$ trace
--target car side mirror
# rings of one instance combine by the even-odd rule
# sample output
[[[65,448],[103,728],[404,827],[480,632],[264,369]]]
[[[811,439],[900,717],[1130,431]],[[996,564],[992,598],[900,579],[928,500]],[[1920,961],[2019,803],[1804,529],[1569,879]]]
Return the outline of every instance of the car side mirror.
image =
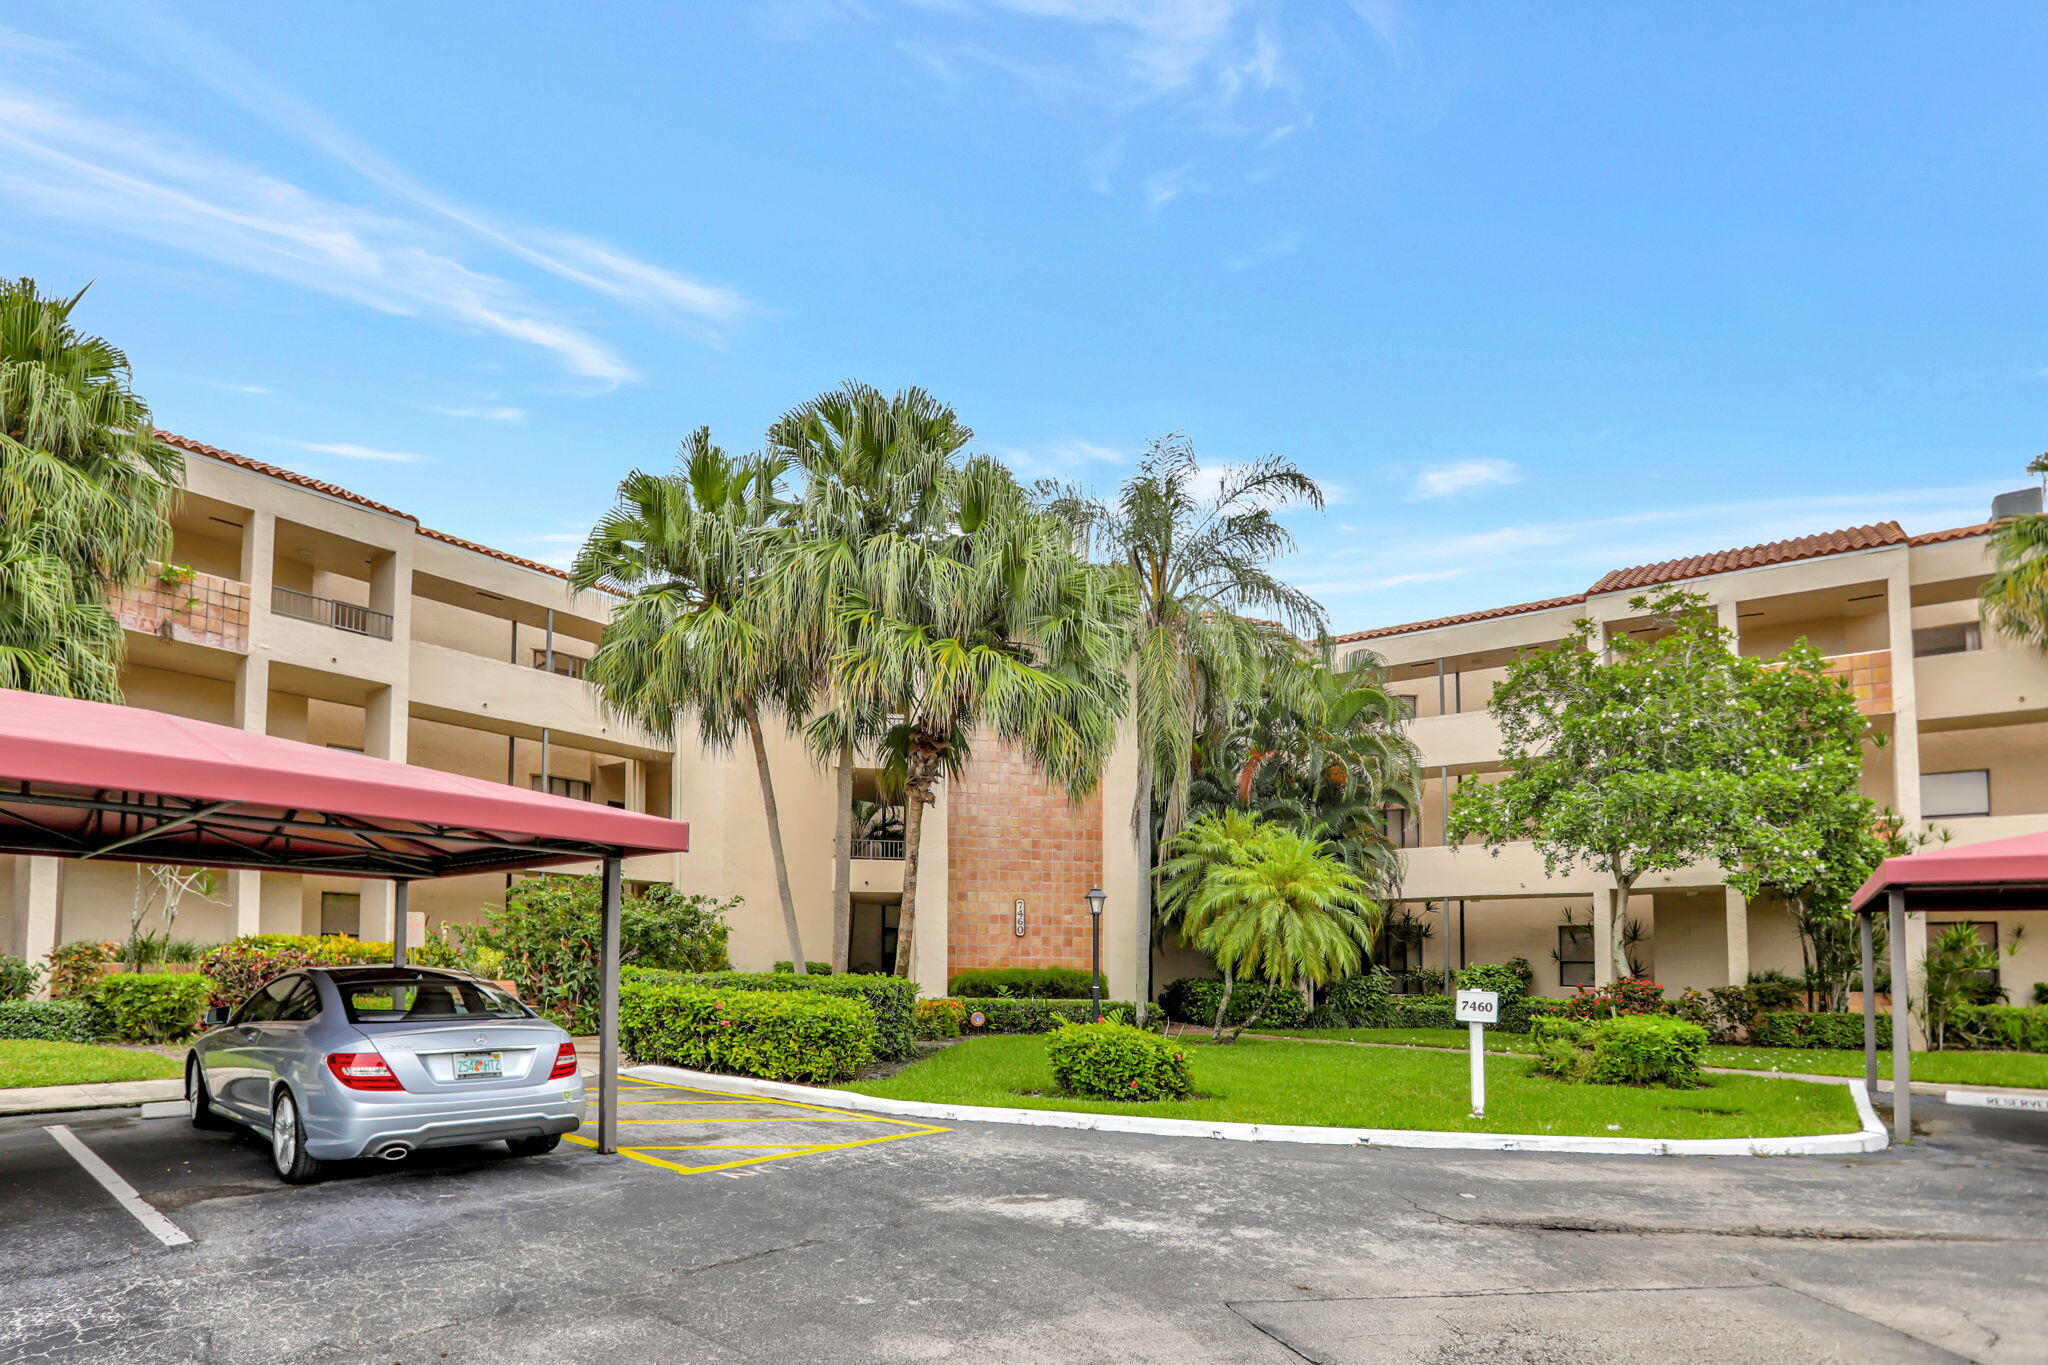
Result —
[[[230,1008],[226,1006],[211,1006],[205,1011],[203,1019],[204,1026],[208,1028],[220,1027],[228,1023],[231,1012]]]

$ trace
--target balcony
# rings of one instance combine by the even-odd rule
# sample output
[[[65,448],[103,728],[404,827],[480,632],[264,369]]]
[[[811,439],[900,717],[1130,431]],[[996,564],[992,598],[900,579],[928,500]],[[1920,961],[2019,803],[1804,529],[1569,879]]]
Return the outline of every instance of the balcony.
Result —
[[[197,572],[179,565],[157,565],[151,578],[116,589],[108,598],[109,609],[124,628],[168,641],[191,643],[247,654],[251,595],[247,583]]]
[[[1860,712],[1866,716],[1890,715],[1894,710],[1890,650],[1879,650],[1860,653],[1831,656],[1824,660],[1826,673],[1846,680],[1857,699]]]
[[[855,859],[891,861],[899,861],[905,858],[905,840],[900,838],[892,839],[858,838],[852,841],[851,857]]]
[[[386,640],[393,639],[393,619],[390,614],[277,586],[273,588],[272,609],[276,614],[333,628],[344,632]]]

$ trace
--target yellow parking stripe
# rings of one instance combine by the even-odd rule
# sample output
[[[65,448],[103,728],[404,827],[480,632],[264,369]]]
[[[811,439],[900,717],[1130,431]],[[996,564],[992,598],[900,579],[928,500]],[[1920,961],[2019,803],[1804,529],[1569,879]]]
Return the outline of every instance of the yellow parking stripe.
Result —
[[[833,1151],[952,1131],[944,1127],[787,1100],[725,1092],[636,1077],[621,1077],[630,1084],[620,1086],[621,1106],[754,1104],[812,1111],[801,1115],[677,1116],[647,1119],[619,1119],[621,1126],[757,1123],[838,1122],[878,1123],[903,1128],[903,1132],[840,1142],[811,1144],[754,1143],[651,1144],[621,1147],[619,1153],[640,1162],[684,1174],[716,1172],[817,1153]],[[766,1154],[693,1167],[652,1155],[656,1152],[709,1151],[758,1151]],[[631,1100],[627,1094],[674,1090],[709,1098]],[[568,1133],[567,1140],[594,1149],[596,1140]]]

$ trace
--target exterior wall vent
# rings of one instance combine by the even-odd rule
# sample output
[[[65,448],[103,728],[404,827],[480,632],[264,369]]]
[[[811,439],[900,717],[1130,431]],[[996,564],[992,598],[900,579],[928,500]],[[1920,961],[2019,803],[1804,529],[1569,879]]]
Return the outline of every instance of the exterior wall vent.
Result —
[[[1996,495],[1992,502],[1990,519],[1994,521],[2018,516],[2040,514],[2043,510],[2043,490],[2037,486]]]

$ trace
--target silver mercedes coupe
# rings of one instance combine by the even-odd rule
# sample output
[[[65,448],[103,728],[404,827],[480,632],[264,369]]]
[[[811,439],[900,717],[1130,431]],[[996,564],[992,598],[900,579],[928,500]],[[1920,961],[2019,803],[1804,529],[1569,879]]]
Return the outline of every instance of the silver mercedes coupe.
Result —
[[[275,1170],[289,1184],[318,1180],[327,1162],[367,1157],[398,1161],[419,1149],[504,1141],[516,1157],[551,1152],[585,1117],[585,1089],[571,1037],[496,986],[463,973],[410,967],[311,967],[270,980],[237,1008],[208,1010],[206,1030],[193,1041],[186,1063],[186,1095],[193,1126],[218,1129],[237,1122],[268,1136]]]

